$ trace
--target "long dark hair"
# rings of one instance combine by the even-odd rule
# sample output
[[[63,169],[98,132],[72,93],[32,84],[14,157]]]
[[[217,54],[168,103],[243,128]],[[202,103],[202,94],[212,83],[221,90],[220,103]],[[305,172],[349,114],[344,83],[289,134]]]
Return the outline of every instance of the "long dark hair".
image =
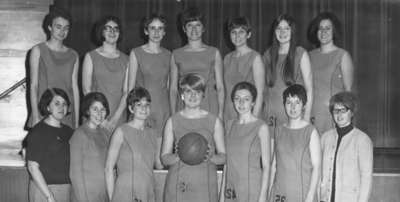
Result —
[[[289,25],[291,29],[291,34],[289,50],[284,62],[283,67],[283,80],[287,86],[291,85],[295,83],[295,70],[294,63],[296,51],[297,42],[296,33],[296,27],[294,19],[290,16],[286,14],[282,14],[275,19],[272,25],[271,31],[271,35],[270,44],[271,44],[269,52],[271,60],[269,66],[269,73],[267,76],[267,82],[266,82],[269,87],[273,87],[275,83],[278,74],[276,65],[278,60],[279,54],[279,42],[276,37],[275,31],[281,21],[285,20]]]

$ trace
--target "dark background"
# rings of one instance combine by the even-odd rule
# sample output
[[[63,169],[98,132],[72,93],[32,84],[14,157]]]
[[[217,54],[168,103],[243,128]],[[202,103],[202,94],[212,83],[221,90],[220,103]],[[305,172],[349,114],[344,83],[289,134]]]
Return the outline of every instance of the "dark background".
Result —
[[[196,6],[206,15],[205,31],[203,41],[208,44],[219,48],[223,56],[231,50],[225,35],[225,23],[230,18],[241,16],[248,17],[253,27],[252,36],[248,44],[256,50],[262,53],[267,49],[270,33],[270,27],[274,18],[283,13],[287,13],[293,16],[297,21],[297,32],[300,44],[310,51],[313,47],[307,40],[307,29],[311,20],[321,11],[330,11],[335,13],[341,21],[343,33],[342,40],[336,44],[349,51],[352,56],[355,67],[355,89],[360,101],[360,107],[356,119],[357,126],[367,133],[372,139],[376,148],[400,148],[400,88],[400,69],[398,65],[400,61],[399,37],[400,33],[400,2],[393,0],[183,0],[179,1],[171,0],[55,0],[54,5],[65,9],[70,12],[73,17],[73,23],[67,44],[78,51],[81,56],[96,46],[92,42],[90,34],[94,23],[104,15],[114,15],[121,18],[123,25],[123,38],[119,45],[120,49],[127,53],[133,48],[144,43],[140,26],[141,21],[144,17],[156,12],[163,13],[168,20],[167,33],[163,41],[163,46],[171,50],[182,46],[183,40],[179,34],[177,22],[178,15],[184,8]]]

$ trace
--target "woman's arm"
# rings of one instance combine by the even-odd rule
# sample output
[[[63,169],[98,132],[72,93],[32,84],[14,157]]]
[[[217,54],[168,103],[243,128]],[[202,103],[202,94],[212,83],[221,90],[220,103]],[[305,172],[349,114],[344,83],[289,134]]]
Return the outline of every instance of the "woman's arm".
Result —
[[[253,110],[253,114],[257,117],[259,116],[261,111],[263,100],[263,95],[265,84],[265,74],[264,65],[263,63],[260,55],[257,55],[254,60],[253,63],[252,69],[253,71],[253,76],[255,84],[255,86],[257,90],[257,95],[255,104]]]
[[[157,170],[159,170],[163,169],[163,164],[161,162],[161,157],[160,159],[161,153],[161,147],[162,141],[162,137],[157,137],[156,140],[156,146],[155,161],[155,165],[154,165]]]
[[[218,116],[221,120],[223,118],[224,102],[225,96],[225,92],[223,78],[223,74],[222,61],[221,56],[218,50],[216,51],[214,67],[215,74],[216,86],[218,97]]]
[[[118,158],[120,149],[123,142],[123,134],[120,128],[117,128],[114,133],[111,139],[110,145],[108,151],[105,169],[105,175],[107,192],[110,200],[112,199],[113,192],[114,188],[115,179],[114,172],[114,168],[116,164],[116,162]]]
[[[40,120],[40,116],[38,108],[38,82],[39,66],[40,50],[38,46],[34,46],[31,51],[29,60],[30,68],[30,99],[32,114],[32,127],[37,124]]]
[[[55,199],[52,193],[49,189],[45,180],[39,168],[39,164],[37,162],[28,160],[28,170],[34,182],[42,193],[46,198],[48,202],[55,202]]]
[[[82,90],[84,95],[85,95],[90,92],[91,92],[92,84],[93,65],[92,60],[89,53],[87,53],[84,58],[83,62],[82,71]]]
[[[78,80],[79,62],[79,57],[80,56],[76,55],[76,60],[74,64],[72,76],[72,87],[73,93],[74,111],[75,112],[74,115],[75,123],[72,124],[75,124],[75,128],[77,128],[79,125],[79,121],[80,97],[78,84]]]
[[[170,91],[169,96],[170,102],[170,106],[171,114],[174,114],[176,111],[176,106],[178,91],[178,68],[175,62],[174,56],[172,54],[170,64],[170,77],[169,75],[170,82],[169,87]]]
[[[169,166],[173,165],[179,161],[179,158],[177,154],[175,153],[171,153],[173,152],[174,142],[173,130],[173,126],[171,118],[170,117],[167,121],[164,131],[164,135],[162,144],[161,155],[161,161],[164,165],[165,166]]]
[[[276,152],[274,150],[274,139],[271,139],[271,150],[270,150],[272,154],[271,157],[272,157],[272,161],[270,163],[270,173],[269,182],[268,195],[272,194],[271,193],[272,187],[274,182],[276,170]]]
[[[311,135],[310,140],[309,146],[311,159],[312,167],[312,172],[309,189],[306,198],[305,202],[310,202],[314,201],[314,198],[316,194],[317,188],[318,183],[319,185],[319,180],[321,164],[321,153],[320,138],[318,133],[315,128]]]
[[[128,92],[133,89],[136,85],[137,74],[138,64],[138,63],[134,50],[132,50],[129,56],[129,71],[128,88]]]
[[[224,202],[225,200],[225,189],[226,183],[225,185],[226,177],[226,165],[224,165],[223,170],[221,183],[219,195],[219,202]]]
[[[264,123],[260,128],[258,132],[258,137],[260,138],[261,150],[261,155],[262,169],[263,167],[262,174],[262,180],[259,199],[257,200],[260,202],[266,202],[268,194],[269,177],[270,171],[270,159],[271,155],[270,151],[271,151],[270,145],[271,145],[269,130],[268,126]]]
[[[358,149],[358,162],[360,170],[361,181],[360,182],[360,191],[359,195],[358,202],[368,202],[371,191],[372,185],[373,160],[373,145],[371,141],[368,137],[367,137],[360,139]]]
[[[304,86],[306,90],[307,96],[307,102],[305,108],[304,119],[308,121],[310,121],[311,116],[311,112],[313,101],[313,79],[312,75],[310,59],[308,54],[307,51],[304,51],[300,63],[300,68],[304,83]]]
[[[217,165],[220,165],[225,164],[226,160],[225,144],[224,137],[224,131],[222,123],[220,119],[218,118],[217,118],[215,123],[214,130],[213,138],[215,143],[216,150],[216,154],[211,155],[210,161]]]
[[[86,193],[86,188],[84,182],[84,175],[83,171],[84,161],[83,155],[85,154],[85,145],[87,141],[86,135],[80,132],[78,128],[74,133],[70,140],[70,166],[69,175],[71,180],[71,184],[73,189],[73,192],[76,197],[80,201],[88,201],[88,198],[85,193]]]
[[[345,90],[346,91],[350,91],[352,90],[353,80],[354,67],[353,64],[351,57],[348,52],[345,52],[342,58],[341,63],[341,70],[343,75],[343,79]]]

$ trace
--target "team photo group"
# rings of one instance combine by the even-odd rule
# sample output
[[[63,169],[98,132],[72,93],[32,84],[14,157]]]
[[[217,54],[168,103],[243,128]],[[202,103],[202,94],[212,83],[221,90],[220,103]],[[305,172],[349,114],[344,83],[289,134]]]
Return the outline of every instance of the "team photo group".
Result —
[[[33,46],[29,56],[28,94],[30,113],[27,123],[30,129],[26,138],[26,160],[29,173],[29,201],[34,202],[109,202],[342,202],[368,202],[371,193],[373,164],[373,145],[369,137],[354,124],[359,102],[353,91],[354,70],[351,54],[336,44],[342,25],[333,12],[320,12],[310,23],[310,41],[316,48],[309,51],[298,45],[295,18],[283,13],[273,20],[270,43],[261,54],[248,46],[248,40],[253,36],[251,23],[245,16],[230,19],[226,27],[233,50],[224,57],[217,48],[203,41],[205,17],[198,8],[189,8],[180,13],[180,28],[188,43],[172,51],[161,46],[166,27],[174,24],[158,13],[143,18],[142,29],[146,41],[142,46],[132,47],[127,55],[117,45],[125,35],[120,19],[115,16],[104,16],[96,22],[93,36],[98,46],[80,58],[77,52],[64,43],[73,25],[70,15],[61,9],[52,8],[42,23],[48,40]],[[168,170],[163,187],[162,198],[157,197],[154,170]],[[219,181],[218,172],[222,173]]]

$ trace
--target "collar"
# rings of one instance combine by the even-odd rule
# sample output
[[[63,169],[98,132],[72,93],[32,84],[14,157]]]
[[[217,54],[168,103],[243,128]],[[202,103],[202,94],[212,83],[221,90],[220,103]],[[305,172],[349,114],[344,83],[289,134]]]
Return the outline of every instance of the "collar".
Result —
[[[354,127],[352,123],[347,126],[341,128],[336,125],[336,130],[340,138],[341,138],[345,135],[347,134],[352,130],[353,130]]]

